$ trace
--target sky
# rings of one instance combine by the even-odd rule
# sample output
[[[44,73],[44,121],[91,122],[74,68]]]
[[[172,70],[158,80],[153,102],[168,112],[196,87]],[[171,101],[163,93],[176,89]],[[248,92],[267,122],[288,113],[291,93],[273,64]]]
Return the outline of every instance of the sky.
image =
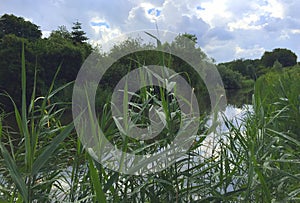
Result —
[[[38,25],[42,31],[44,36],[48,36],[52,30],[56,30],[58,26],[65,25],[70,31],[74,22],[78,21],[82,23],[82,27],[92,44],[99,44],[104,43],[124,33],[132,32],[137,30],[154,29],[166,30],[177,33],[188,33],[195,34],[198,39],[198,45],[208,56],[213,58],[218,62],[224,62],[242,58],[247,59],[253,59],[260,58],[265,51],[271,51],[276,48],[286,48],[291,50],[300,58],[300,0],[154,0],[150,1],[140,0],[87,0],[83,1],[75,0],[0,0],[0,15],[7,13],[22,17]]]

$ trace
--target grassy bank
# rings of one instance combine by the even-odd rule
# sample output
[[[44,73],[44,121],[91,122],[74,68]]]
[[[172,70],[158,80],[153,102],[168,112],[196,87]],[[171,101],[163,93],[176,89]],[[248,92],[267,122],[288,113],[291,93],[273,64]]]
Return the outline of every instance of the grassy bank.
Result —
[[[179,160],[166,169],[157,173],[140,176],[124,175],[106,168],[94,161],[82,146],[76,135],[72,123],[64,125],[59,121],[65,109],[70,107],[68,103],[52,103],[51,98],[58,92],[65,88],[54,89],[52,84],[45,97],[36,97],[34,90],[29,102],[26,101],[26,91],[25,62],[23,53],[22,64],[22,106],[19,110],[16,105],[12,114],[19,128],[14,128],[10,126],[0,125],[1,148],[0,163],[0,202],[175,202],[300,202],[300,196],[300,144],[299,139],[300,107],[300,88],[299,84],[300,74],[299,68],[295,68],[278,73],[271,73],[264,76],[256,82],[253,100],[253,111],[246,113],[241,126],[237,126],[231,121],[224,118],[228,131],[221,134],[216,134],[213,141],[208,150],[204,144],[205,138],[211,135],[205,126],[206,118],[201,118],[198,133],[192,146],[184,158]],[[99,115],[99,125],[108,136],[115,138],[115,142],[124,145],[111,116],[110,108],[104,108]],[[171,127],[177,124],[179,117],[171,113],[179,111],[176,101],[171,96],[172,102],[155,101],[164,106],[171,118],[164,132],[167,136],[173,131]],[[145,88],[140,93],[140,99],[136,102],[136,106],[144,107],[151,104],[149,100],[154,96],[150,89]],[[162,144],[171,141],[166,137],[161,137],[161,141],[150,150],[157,150]],[[137,120],[143,123],[144,115],[137,114]],[[6,119],[7,114],[2,112],[0,124]],[[138,143],[133,140],[128,147],[136,147]]]

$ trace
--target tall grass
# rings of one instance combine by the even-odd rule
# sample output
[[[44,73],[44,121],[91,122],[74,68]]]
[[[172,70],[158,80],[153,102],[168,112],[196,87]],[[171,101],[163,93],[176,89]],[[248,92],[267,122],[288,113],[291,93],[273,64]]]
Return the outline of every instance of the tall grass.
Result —
[[[64,126],[60,122],[62,114],[67,105],[59,103],[51,103],[52,98],[69,84],[53,90],[54,81],[44,97],[38,97],[33,90],[29,106],[26,106],[26,71],[23,47],[21,68],[22,74],[22,106],[20,110],[16,105],[13,113],[18,128],[2,125],[6,118],[6,114],[1,114],[0,130],[0,147],[1,151],[0,162],[0,202],[300,202],[300,196],[300,148],[299,135],[300,103],[299,70],[287,71],[284,75],[272,74],[266,76],[257,81],[253,98],[253,109],[246,112],[240,123],[223,117],[226,126],[228,130],[214,134],[214,145],[210,144],[206,155],[204,150],[211,134],[206,125],[207,118],[201,117],[199,130],[192,146],[186,155],[167,168],[159,172],[140,176],[122,174],[104,167],[93,160],[83,147],[74,132],[72,123]],[[178,103],[173,95],[162,88],[153,91],[153,87],[146,87],[137,92],[124,92],[134,95],[129,106],[124,107],[126,111],[130,111],[135,122],[141,125],[148,125],[147,110],[154,104],[160,106],[166,116],[166,127],[163,131],[164,135],[174,134],[180,120]],[[110,105],[108,102],[98,116],[98,122],[105,135],[115,144],[124,150],[136,152],[141,149],[152,152],[169,143],[172,137],[161,136],[159,141],[149,147],[132,139],[125,140],[120,134],[112,117]]]
[[[64,109],[59,107],[62,105],[58,103],[51,104],[51,98],[58,92],[69,84],[67,84],[57,90],[53,90],[54,82],[52,83],[46,96],[36,98],[35,92],[36,86],[36,79],[34,85],[29,107],[27,109],[26,92],[26,72],[25,63],[24,44],[22,50],[21,70],[22,74],[21,82],[22,94],[22,103],[20,111],[11,97],[10,98],[14,106],[14,117],[18,127],[14,132],[4,126],[2,126],[2,118],[0,135],[1,141],[0,145],[1,153],[1,175],[1,180],[3,188],[1,195],[5,195],[7,201],[14,202],[23,202],[44,201],[48,199],[48,195],[64,163],[54,162],[56,156],[61,155],[62,151],[61,143],[71,132],[73,128],[73,123],[66,126],[61,126],[60,121],[60,117]]]

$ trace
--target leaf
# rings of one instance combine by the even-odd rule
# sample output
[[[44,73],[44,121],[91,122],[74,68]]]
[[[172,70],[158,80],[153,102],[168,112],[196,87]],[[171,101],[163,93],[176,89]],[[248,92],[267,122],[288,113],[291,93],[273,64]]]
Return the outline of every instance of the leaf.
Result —
[[[88,155],[89,165],[90,175],[92,182],[94,190],[96,194],[96,198],[97,202],[106,203],[106,198],[104,193],[102,189],[102,185],[100,181],[99,175],[94,165],[92,158],[89,156]]]
[[[75,124],[71,123],[69,125],[65,127],[61,133],[57,135],[41,154],[38,157],[34,162],[33,164],[32,171],[32,175],[36,175],[39,171],[49,159],[57,148],[58,148],[60,143],[70,134],[74,127],[74,125]]]
[[[155,36],[148,32],[145,32],[146,34],[155,39],[156,39],[157,43],[157,48],[161,48],[162,44],[160,40]]]
[[[107,182],[104,187],[104,192],[105,192],[110,188],[112,187],[114,183],[118,181],[119,175],[119,173],[115,172],[117,173],[115,173],[111,176],[110,177],[110,178]]]
[[[25,57],[25,46],[23,41],[22,46],[21,66],[21,81],[22,99],[21,116],[20,125],[18,122],[20,129],[21,133],[24,135],[25,141],[25,147],[26,151],[25,156],[25,163],[28,168],[30,168],[32,163],[32,156],[31,141],[31,137],[28,130],[27,123],[27,112],[26,103],[27,105],[26,98],[26,76]],[[15,105],[15,107],[15,113],[17,110]]]
[[[27,200],[28,198],[28,191],[24,181],[21,174],[18,170],[17,166],[15,162],[10,155],[6,148],[3,146],[1,142],[0,143],[0,149],[6,165],[9,171],[10,175],[16,186],[21,194],[23,198],[23,199]],[[1,131],[2,133],[2,130]]]

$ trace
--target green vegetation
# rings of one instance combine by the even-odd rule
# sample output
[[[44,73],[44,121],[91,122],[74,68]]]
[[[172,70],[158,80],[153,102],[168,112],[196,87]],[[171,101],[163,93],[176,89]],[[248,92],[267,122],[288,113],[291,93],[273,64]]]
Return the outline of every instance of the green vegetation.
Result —
[[[27,95],[31,95],[33,89],[34,73],[36,68],[37,74],[37,95],[45,95],[57,70],[57,67],[61,65],[61,69],[56,82],[57,87],[74,80],[83,62],[92,51],[91,45],[85,42],[86,38],[79,22],[75,24],[72,32],[67,31],[63,26],[52,32],[48,38],[41,39],[42,34],[37,26],[19,17],[19,18],[12,15],[2,15],[0,22],[0,90],[6,92],[15,99],[17,107],[21,107],[21,88],[15,88],[17,84],[20,84],[20,70],[19,72],[22,45],[23,41],[25,45],[26,62],[27,70],[26,74],[29,83],[27,86]],[[71,86],[69,90],[62,92],[54,98],[58,101],[66,100],[70,101],[71,95]],[[2,97],[0,103],[5,106],[4,108],[8,110],[14,109],[10,101]]]
[[[142,176],[126,175],[110,170],[95,162],[83,147],[76,134],[72,122],[63,121],[64,112],[70,108],[70,89],[81,64],[91,51],[90,45],[80,38],[73,36],[84,36],[84,32],[78,35],[71,34],[65,27],[61,27],[44,40],[36,37],[25,39],[11,32],[1,36],[0,63],[0,88],[8,93],[2,93],[4,104],[0,117],[0,202],[217,202],[300,202],[300,143],[299,139],[300,121],[300,66],[296,64],[288,67],[277,58],[270,67],[265,67],[260,60],[239,60],[217,65],[227,88],[234,89],[253,85],[255,80],[252,110],[247,111],[240,125],[224,116],[225,124],[228,130],[217,134],[214,140],[210,140],[211,132],[206,123],[208,118],[204,116],[199,119],[200,126],[192,146],[184,157],[162,171]],[[131,101],[130,111],[134,116],[136,122],[142,125],[148,122],[145,111],[155,105],[162,107],[168,121],[160,140],[149,140],[150,147],[133,139],[128,139],[119,133],[110,112],[110,105],[104,98],[111,94],[111,89],[119,79],[129,71],[144,65],[152,64],[163,65],[167,64],[182,75],[198,92],[205,91],[202,81],[194,75],[190,66],[175,57],[171,57],[152,51],[145,51],[124,57],[117,61],[106,74],[107,78],[115,78],[102,81],[100,91],[102,106],[99,110],[98,119],[100,127],[113,143],[124,150],[136,151],[143,148],[144,153],[156,151],[170,142],[174,135],[180,122],[180,109],[174,95],[168,95],[164,90],[151,87],[142,88],[139,92],[133,93],[125,91],[125,95],[132,94],[136,95]],[[132,46],[155,46],[150,44],[143,44],[138,40],[128,40],[114,47],[110,53],[99,57],[109,57],[115,53],[114,49],[128,49]],[[201,57],[206,57],[201,50],[192,43],[188,45]],[[180,45],[182,35],[177,37],[173,43],[158,46],[171,46]],[[205,146],[209,141],[215,143],[208,148]],[[197,38],[188,35],[195,43]],[[10,102],[12,111],[6,107]]]
[[[262,64],[266,67],[272,67],[277,60],[280,64],[282,64],[282,67],[286,67],[293,66],[297,64],[297,58],[296,54],[291,51],[287,49],[282,49],[276,48],[278,49],[275,49],[271,52],[265,52],[261,59]]]
[[[84,61],[94,49],[87,41],[86,33],[82,30],[80,22],[75,22],[70,32],[65,26],[59,26],[57,30],[52,31],[48,38],[43,38],[38,26],[13,15],[4,14],[1,18],[0,23],[0,89],[6,92],[14,98],[18,107],[20,107],[20,103],[21,93],[19,88],[15,88],[15,84],[20,84],[20,71],[19,73],[21,47],[23,41],[25,45],[28,84],[27,89],[27,96],[32,92],[32,83],[34,76],[34,70],[37,69],[37,94],[44,95],[48,89],[57,67],[61,65],[61,70],[59,74],[55,85],[58,87],[67,82],[74,81],[80,68]],[[275,69],[280,69],[295,65],[297,57],[292,51],[285,49],[275,49],[271,52],[266,51],[260,59],[251,60],[240,59],[217,65],[226,89],[237,89],[253,87],[254,81],[262,75]],[[101,81],[101,85],[108,94],[115,82],[127,72],[127,64],[131,63],[131,70],[139,67],[138,60],[142,65],[153,64],[159,65],[166,64],[171,64],[173,70],[182,74],[191,84],[199,94],[203,94],[207,91],[202,79],[198,77],[189,65],[176,57],[166,58],[162,62],[160,54],[150,51],[149,52],[137,53],[131,54],[112,66],[106,74],[105,80]],[[207,57],[200,48],[196,48],[197,39],[195,35],[185,33],[176,37],[172,43],[156,44],[163,49],[167,47],[189,48],[190,52],[197,53],[201,59]],[[109,53],[101,54],[103,58],[112,56],[120,50],[128,50],[136,47],[153,48],[154,44],[145,44],[141,39],[129,39],[121,44],[115,45]],[[71,97],[71,85],[68,89],[63,91],[52,99],[58,101],[70,101]],[[5,109],[12,110],[11,102],[4,98],[0,98],[0,102]],[[183,37],[191,39],[191,44],[183,44]]]

